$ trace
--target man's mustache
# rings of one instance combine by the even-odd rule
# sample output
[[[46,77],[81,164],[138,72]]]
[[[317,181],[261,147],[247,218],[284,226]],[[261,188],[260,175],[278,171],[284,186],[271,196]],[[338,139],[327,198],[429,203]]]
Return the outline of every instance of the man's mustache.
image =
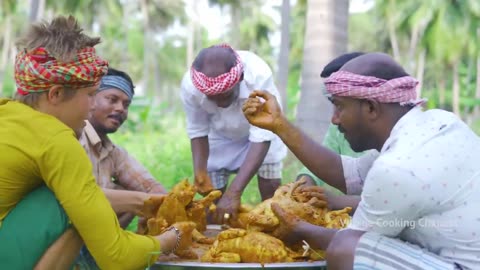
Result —
[[[126,119],[121,115],[117,114],[111,114],[113,115],[109,115],[108,118],[112,118],[115,119],[121,123],[124,123],[122,122]]]

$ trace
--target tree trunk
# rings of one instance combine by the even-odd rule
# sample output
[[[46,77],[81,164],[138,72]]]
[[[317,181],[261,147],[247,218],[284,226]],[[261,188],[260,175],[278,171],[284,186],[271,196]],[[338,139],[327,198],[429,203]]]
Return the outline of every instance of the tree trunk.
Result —
[[[5,79],[5,76],[7,65],[10,59],[9,58],[10,48],[12,41],[11,43],[12,29],[12,17],[8,14],[5,19],[4,32],[3,40],[2,51],[0,66],[0,97],[2,96],[3,90],[3,83]]]
[[[188,29],[187,38],[186,65],[187,69],[191,66],[194,59],[195,45],[197,39],[196,35],[198,34],[197,25],[198,11],[197,13],[198,7],[198,5],[199,1],[194,1],[192,4],[192,10],[193,16],[189,16]]]
[[[480,53],[477,54],[477,58],[476,65],[477,65],[476,70],[476,90],[475,97],[476,99],[480,99]],[[480,108],[477,104],[474,109],[473,117],[476,119],[480,116]]]
[[[287,91],[289,68],[289,62],[290,40],[290,27],[289,29],[290,21],[290,0],[283,0],[281,8],[281,38],[279,58],[278,62],[277,83],[278,88],[280,95],[282,99],[282,105],[284,113],[287,113]]]
[[[144,43],[143,54],[144,58],[143,63],[143,79],[142,77],[143,83],[144,93],[148,95],[148,96],[152,96],[152,89],[148,86],[150,86],[150,59],[151,59],[150,54],[150,36],[149,25],[148,4],[148,0],[141,0],[140,5],[141,3],[141,9],[143,18],[144,36]]]
[[[438,85],[439,97],[439,107],[443,109],[445,109],[446,105],[445,103],[446,101],[446,83],[445,79],[441,78]]]
[[[153,50],[150,57],[154,59],[152,59],[153,67],[153,87],[152,91],[151,91],[155,101],[158,103],[159,102],[163,99],[172,98],[169,96],[176,96],[173,94],[174,95],[169,95],[169,92],[162,96],[158,94],[163,92],[160,90],[162,89],[161,76],[160,68],[159,68],[157,51]],[[168,88],[164,87],[166,92],[168,92]]]
[[[417,72],[416,77],[419,82],[418,86],[417,87],[417,97],[420,98],[421,98],[423,83],[423,79],[425,68],[426,51],[424,48],[420,53],[418,57],[417,66]]]
[[[123,41],[125,48],[125,53],[121,54],[121,66],[122,70],[128,70],[129,64],[129,59],[128,55],[129,50],[128,41],[128,32],[130,14],[132,14],[132,5],[129,1],[123,5],[122,9],[123,15],[122,21],[122,25],[125,30],[123,34],[124,41]]]
[[[458,69],[459,65],[459,61],[456,61],[453,66],[453,79],[452,106],[453,111],[456,115],[460,117],[460,109],[459,102],[460,90],[459,73],[458,75],[459,70]]]
[[[31,23],[43,18],[43,15],[45,7],[45,0],[30,0],[30,6],[29,19],[30,23]]]
[[[332,111],[332,106],[325,96],[321,89],[323,83],[320,77],[320,73],[324,66],[335,57],[343,53],[347,50],[348,29],[348,14],[349,0],[308,0],[307,5],[306,28],[304,40],[303,62],[302,66],[301,93],[299,104],[297,110],[297,122],[300,128],[315,140],[321,142],[330,123]]]
[[[188,28],[187,38],[186,55],[186,65],[187,69],[191,66],[194,59],[194,50],[195,32],[195,23],[192,18],[189,19]]]
[[[419,30],[420,26],[416,23],[413,27],[410,42],[407,62],[408,60],[407,67],[407,71],[411,73],[413,73],[416,68],[418,73],[418,68],[415,66],[420,64],[416,62],[415,55],[417,47],[417,45],[419,37]],[[422,54],[421,52],[420,55]]]
[[[230,45],[235,49],[249,49],[247,48],[237,48],[240,44],[239,37],[239,32],[241,20],[242,20],[241,15],[241,2],[239,1],[238,3],[230,5],[231,12],[231,21],[230,38],[231,42]]]
[[[395,30],[395,26],[390,17],[387,22],[388,26],[389,36],[392,48],[393,56],[396,61],[401,62],[400,52],[399,49],[398,42]]]

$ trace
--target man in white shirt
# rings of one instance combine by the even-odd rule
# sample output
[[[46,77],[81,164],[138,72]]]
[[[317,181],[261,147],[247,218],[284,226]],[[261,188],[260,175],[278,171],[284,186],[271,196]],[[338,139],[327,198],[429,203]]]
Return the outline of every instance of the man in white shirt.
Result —
[[[281,182],[282,161],[286,154],[286,147],[276,135],[269,131],[250,125],[244,116],[241,109],[244,102],[255,89],[261,89],[270,93],[279,99],[279,94],[274,82],[271,70],[263,60],[253,53],[245,51],[236,51],[226,44],[204,48],[195,59],[190,70],[185,75],[182,81],[180,94],[186,114],[187,124],[187,132],[191,142],[195,179],[195,184],[200,193],[206,193],[213,189],[220,189],[224,194],[217,204],[217,210],[213,220],[219,223],[224,222],[223,218],[228,213],[235,217],[240,206],[240,199],[244,189],[254,175],[257,174],[260,193],[263,200],[270,198]],[[228,178],[233,173],[237,174],[227,190]]]
[[[286,210],[274,205],[273,209],[281,221],[285,240],[294,242],[304,238],[314,247],[327,249],[327,265],[333,269],[480,269],[480,263],[480,192],[480,139],[464,123],[451,113],[440,110],[423,111],[417,106],[423,102],[416,99],[415,89],[417,81],[411,77],[388,55],[372,53],[351,60],[339,71],[325,81],[326,88],[335,107],[332,123],[339,126],[354,151],[377,149],[380,153],[377,159],[365,158],[356,159],[337,155],[314,142],[286,120],[271,95],[261,92],[254,92],[242,109],[252,124],[274,131],[306,166],[328,183],[348,193],[361,193],[361,201],[347,229],[338,231],[315,226],[294,218]],[[264,98],[264,102],[255,97]]]

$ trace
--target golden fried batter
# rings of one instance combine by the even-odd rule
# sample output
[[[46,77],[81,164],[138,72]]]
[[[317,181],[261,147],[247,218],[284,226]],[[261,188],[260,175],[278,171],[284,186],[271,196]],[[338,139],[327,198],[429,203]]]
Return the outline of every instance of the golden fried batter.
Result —
[[[346,208],[342,210],[330,212],[326,206],[325,198],[323,194],[314,191],[306,192],[301,192],[301,187],[305,184],[305,180],[300,180],[279,187],[272,198],[264,201],[255,207],[247,214],[240,214],[238,224],[242,227],[246,229],[265,232],[271,232],[276,229],[279,224],[278,218],[276,217],[271,208],[271,203],[277,203],[284,209],[290,213],[312,224],[323,226],[329,228],[341,228],[348,224],[350,208]],[[342,226],[339,224],[345,224]]]
[[[244,263],[255,262],[263,263],[286,262],[291,262],[301,256],[286,247],[281,240],[261,232],[249,231],[242,229],[229,229],[220,233],[213,245],[201,258],[202,262]]]
[[[194,226],[190,233],[194,240],[200,243],[212,244],[216,239],[205,237],[201,232],[206,231],[206,211],[213,205],[213,201],[221,196],[221,191],[213,191],[203,198],[198,200],[193,200],[196,190],[194,186],[189,183],[187,179],[180,182],[172,188],[171,192],[166,195],[161,201],[162,202],[149,200],[145,202],[144,218],[146,219],[146,223],[139,227],[138,233],[152,235],[158,235],[177,222],[183,222],[190,221]],[[193,258],[193,254],[189,249],[183,252],[181,250],[178,255],[183,258]]]

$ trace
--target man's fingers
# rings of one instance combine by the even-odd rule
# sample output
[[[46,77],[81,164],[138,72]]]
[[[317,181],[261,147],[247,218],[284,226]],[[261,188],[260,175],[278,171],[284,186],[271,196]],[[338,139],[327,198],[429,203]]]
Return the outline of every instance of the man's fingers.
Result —
[[[202,195],[205,195],[212,191],[214,189],[212,185],[208,184],[198,185],[198,184],[194,186],[197,188],[197,192]]]
[[[225,211],[222,209],[217,207],[217,208],[215,212],[214,214],[213,212],[213,218],[215,223],[218,224],[223,224],[223,222]]]
[[[320,200],[325,200],[325,201],[327,200],[327,196],[323,193],[315,192],[306,192],[302,194],[307,198],[312,198],[314,197]]]
[[[153,196],[152,194],[150,198],[155,202],[159,202],[162,203],[166,197],[166,195],[164,194],[154,194]]]
[[[326,200],[322,200],[317,198],[318,197],[312,197],[308,202],[308,204],[312,205],[314,207],[323,208],[327,207],[327,203]]]
[[[242,109],[245,110],[250,108],[254,108],[257,109],[264,105],[263,104],[259,99],[255,98],[250,98],[242,105]]]
[[[250,98],[259,97],[264,98],[262,99],[268,100],[275,96],[266,91],[260,90],[254,90],[249,96]]]
[[[285,219],[285,215],[287,215],[287,213],[281,208],[279,204],[275,203],[272,203],[271,206],[271,208],[276,217],[280,219],[279,220],[283,222]]]
[[[255,108],[251,108],[251,107],[249,108],[244,110],[244,114],[249,115],[254,115],[257,111],[257,109]]]
[[[310,186],[306,185],[308,186],[302,186],[297,189],[297,191],[302,192],[312,192],[325,193],[325,191],[322,187],[316,186]]]
[[[230,213],[230,219],[233,220],[238,220],[238,211],[239,210],[235,209]]]
[[[302,186],[306,184],[307,182],[307,176],[305,175],[301,175],[300,178],[297,179],[297,182],[301,182],[300,186]]]

